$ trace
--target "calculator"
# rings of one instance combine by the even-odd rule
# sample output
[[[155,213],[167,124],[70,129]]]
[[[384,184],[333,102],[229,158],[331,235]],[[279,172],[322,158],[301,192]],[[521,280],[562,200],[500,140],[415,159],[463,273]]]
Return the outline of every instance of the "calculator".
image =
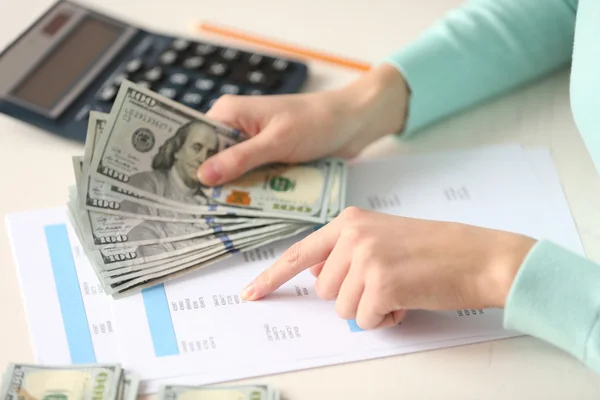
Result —
[[[294,93],[300,91],[308,76],[308,66],[301,61],[221,45],[148,31],[68,1],[58,1],[0,54],[0,112],[57,135],[81,142],[85,141],[89,111],[109,112],[123,80],[130,80],[205,114],[222,94],[250,95],[265,95]]]

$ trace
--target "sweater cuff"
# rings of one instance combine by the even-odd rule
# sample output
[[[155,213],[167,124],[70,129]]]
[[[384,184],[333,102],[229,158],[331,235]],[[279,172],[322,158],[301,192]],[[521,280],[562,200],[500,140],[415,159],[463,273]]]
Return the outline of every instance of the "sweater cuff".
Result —
[[[539,241],[531,250],[523,262],[509,292],[504,313],[504,325],[506,329],[518,331],[546,341],[566,351],[596,369],[600,368],[598,347],[600,343],[600,324],[598,320],[600,313],[600,265],[547,241]]]
[[[467,108],[478,102],[482,98],[494,93],[495,89],[489,85],[476,83],[467,84],[474,75],[489,68],[475,45],[470,47],[465,43],[457,43],[448,32],[451,27],[461,23],[458,13],[453,19],[447,18],[440,21],[407,46],[403,47],[379,61],[392,66],[401,73],[409,89],[408,113],[404,128],[399,134],[399,139],[410,138],[416,133],[443,119]],[[461,96],[456,95],[460,89]]]
[[[461,70],[468,69],[468,64],[474,62],[474,56],[469,57],[468,54],[461,54],[441,36],[436,36],[437,31],[432,29],[410,45],[401,49],[381,60],[380,64],[384,63],[393,66],[403,77],[407,84],[409,91],[409,96],[406,119],[404,129],[398,133],[401,139],[410,138],[416,133],[443,119],[463,110],[476,103],[486,90],[486,85],[479,85],[476,90],[463,87],[462,97],[456,97],[457,82],[464,81],[470,77]]]
[[[428,109],[424,93],[431,93],[431,88],[427,81],[431,81],[431,76],[437,76],[433,71],[424,71],[422,57],[422,47],[414,45],[413,46],[384,59],[380,62],[393,66],[401,74],[407,85],[409,90],[409,97],[407,107],[407,114],[404,128],[401,132],[397,132],[398,138],[403,139],[409,138],[427,124],[423,111]]]

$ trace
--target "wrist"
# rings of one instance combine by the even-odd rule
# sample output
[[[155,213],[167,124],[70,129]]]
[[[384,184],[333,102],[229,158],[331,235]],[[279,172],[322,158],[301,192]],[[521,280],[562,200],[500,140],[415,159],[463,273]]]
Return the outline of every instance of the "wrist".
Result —
[[[499,232],[499,238],[491,244],[489,260],[484,272],[485,278],[481,280],[479,290],[482,301],[485,307],[504,308],[507,300],[508,295],[518,272],[527,255],[536,243],[535,239],[522,235],[504,232]]]
[[[408,86],[401,73],[394,66],[383,64],[365,73],[355,81],[335,93],[339,100],[340,106],[346,109],[347,121],[352,124],[354,133],[368,138],[370,142],[387,135],[401,132],[404,127],[407,113],[409,94]]]

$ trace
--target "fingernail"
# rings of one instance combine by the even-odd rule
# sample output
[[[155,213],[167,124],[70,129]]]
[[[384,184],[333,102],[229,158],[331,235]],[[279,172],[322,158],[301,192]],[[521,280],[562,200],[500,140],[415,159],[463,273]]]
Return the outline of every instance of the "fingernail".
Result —
[[[198,177],[203,183],[208,184],[215,184],[219,182],[222,176],[220,170],[218,163],[213,160],[204,162],[198,172]]]
[[[251,283],[242,291],[241,296],[244,300],[252,300],[256,292],[255,284]]]

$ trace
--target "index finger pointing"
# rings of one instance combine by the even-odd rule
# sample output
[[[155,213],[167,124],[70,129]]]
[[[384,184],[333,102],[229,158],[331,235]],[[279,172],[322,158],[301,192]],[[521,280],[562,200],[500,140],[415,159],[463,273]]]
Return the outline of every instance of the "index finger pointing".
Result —
[[[333,221],[288,248],[276,262],[256,277],[243,291],[241,295],[245,300],[256,300],[270,294],[282,285],[304,270],[309,268],[318,263],[325,261],[333,249],[339,237],[339,222],[335,218]]]

